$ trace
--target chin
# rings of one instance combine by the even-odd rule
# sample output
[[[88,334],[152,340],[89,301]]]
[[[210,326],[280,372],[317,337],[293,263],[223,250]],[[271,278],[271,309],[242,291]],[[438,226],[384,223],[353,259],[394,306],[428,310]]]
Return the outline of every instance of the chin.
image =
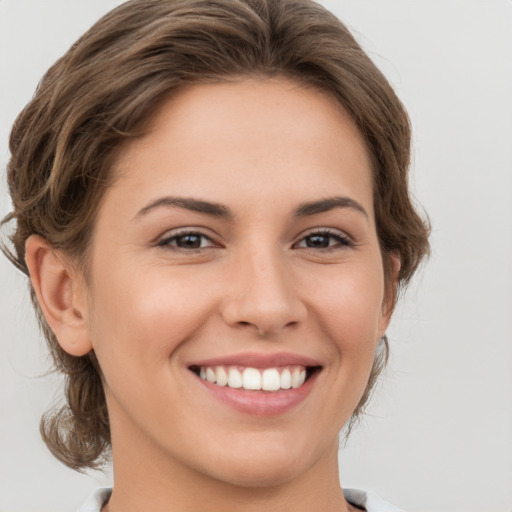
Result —
[[[309,453],[300,453],[295,449],[286,446],[286,442],[282,442],[278,447],[274,446],[257,445],[252,449],[241,451],[225,453],[215,459],[217,462],[215,467],[204,468],[205,472],[211,477],[237,487],[262,488],[277,487],[295,479],[310,469],[314,465],[317,458]]]
[[[254,461],[245,461],[244,464],[237,465],[223,472],[216,471],[215,478],[233,486],[244,488],[266,488],[279,487],[296,478],[305,471],[296,466],[292,467],[287,464],[278,465],[266,463],[267,464],[260,464]]]

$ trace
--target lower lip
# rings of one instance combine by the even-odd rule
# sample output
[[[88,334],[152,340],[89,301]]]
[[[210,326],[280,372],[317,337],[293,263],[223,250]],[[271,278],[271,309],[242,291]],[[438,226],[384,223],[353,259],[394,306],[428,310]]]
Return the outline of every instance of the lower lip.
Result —
[[[281,390],[272,392],[262,391],[255,391],[245,390],[241,388],[231,388],[227,386],[219,386],[201,378],[196,376],[197,379],[209,393],[211,393],[215,398],[238,411],[260,417],[276,416],[284,413],[292,409],[304,401],[309,394],[319,373],[318,371],[309,377],[303,385],[298,388],[292,388],[288,390]]]

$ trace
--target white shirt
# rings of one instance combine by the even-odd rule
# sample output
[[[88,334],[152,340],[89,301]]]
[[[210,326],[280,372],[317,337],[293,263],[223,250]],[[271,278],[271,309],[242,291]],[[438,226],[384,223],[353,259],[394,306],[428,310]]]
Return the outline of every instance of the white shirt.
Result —
[[[402,510],[383,500],[375,494],[371,492],[367,492],[355,489],[344,489],[344,495],[348,502],[355,506],[361,507],[368,512],[403,512]],[[88,500],[77,512],[100,512],[101,508],[111,495],[112,488],[99,488],[92,494]]]

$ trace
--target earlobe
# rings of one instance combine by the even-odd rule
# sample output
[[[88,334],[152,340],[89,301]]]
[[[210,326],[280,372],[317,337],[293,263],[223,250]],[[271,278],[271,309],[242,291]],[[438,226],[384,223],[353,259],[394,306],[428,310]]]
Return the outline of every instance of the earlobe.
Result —
[[[49,326],[55,335],[61,347],[68,353],[74,356],[82,356],[86,354],[92,349],[87,322],[87,302],[84,295],[85,291],[79,274],[69,263],[63,254],[53,248],[41,237],[34,235],[27,238],[25,258],[32,284],[42,311]]]

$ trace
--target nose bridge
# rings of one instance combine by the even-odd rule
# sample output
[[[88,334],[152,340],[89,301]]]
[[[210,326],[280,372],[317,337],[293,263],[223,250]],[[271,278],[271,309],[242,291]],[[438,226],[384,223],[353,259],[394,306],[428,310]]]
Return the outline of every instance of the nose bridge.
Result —
[[[232,285],[224,306],[223,316],[230,325],[249,326],[257,330],[260,335],[275,333],[284,327],[296,324],[303,320],[306,310],[305,306],[296,293],[291,270],[286,263],[286,257],[276,244],[264,243],[261,239],[249,245],[238,253],[233,264]]]

